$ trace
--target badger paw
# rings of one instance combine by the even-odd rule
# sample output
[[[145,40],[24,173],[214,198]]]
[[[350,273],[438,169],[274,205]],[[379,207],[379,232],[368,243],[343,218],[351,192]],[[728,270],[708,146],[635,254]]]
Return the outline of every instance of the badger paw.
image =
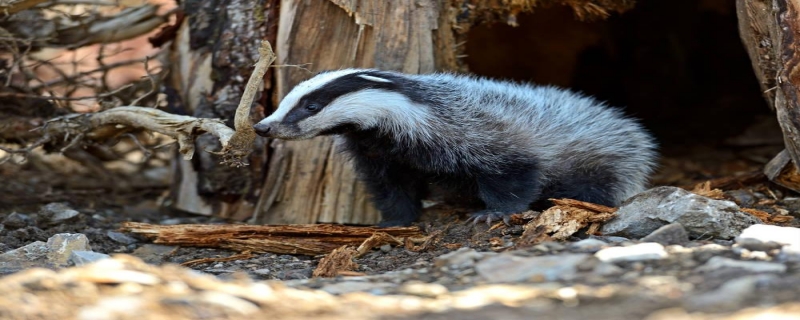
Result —
[[[413,223],[413,219],[412,221],[402,220],[382,220],[377,226],[378,228],[399,227],[405,227],[409,226]]]
[[[473,213],[469,219],[466,220],[468,224],[471,220],[474,226],[479,223],[485,221],[487,225],[491,226],[493,221],[498,221],[502,220],[506,225],[510,225],[510,219],[513,212],[510,213],[492,210],[484,210]]]

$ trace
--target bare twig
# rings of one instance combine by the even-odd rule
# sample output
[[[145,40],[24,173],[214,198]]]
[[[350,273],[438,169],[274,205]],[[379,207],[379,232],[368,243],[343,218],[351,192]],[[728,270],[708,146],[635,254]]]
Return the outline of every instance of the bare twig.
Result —
[[[236,131],[230,142],[229,146],[223,148],[223,163],[237,167],[247,165],[243,159],[250,154],[256,135],[250,120],[250,109],[256,95],[263,86],[263,78],[269,66],[275,61],[276,57],[269,42],[263,41],[259,51],[259,59],[256,63],[255,68],[248,81],[246,87],[236,111],[234,121]]]

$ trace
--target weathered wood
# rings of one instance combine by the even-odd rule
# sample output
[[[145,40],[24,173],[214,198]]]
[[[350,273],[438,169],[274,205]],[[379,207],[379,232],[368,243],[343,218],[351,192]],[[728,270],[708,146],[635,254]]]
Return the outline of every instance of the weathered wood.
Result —
[[[203,1],[190,0],[179,3],[186,16],[173,42],[171,60],[167,65],[171,67],[169,83],[176,91],[181,103],[171,107],[179,109],[172,112],[183,112],[198,117],[221,118],[232,128],[236,107],[245,89],[247,80],[259,55],[258,50],[262,39],[274,43],[274,33],[270,33],[269,25],[274,23],[277,0],[244,1],[240,0],[225,0]],[[221,157],[201,150],[220,150],[215,140],[201,137],[196,144],[199,153],[191,162],[177,158],[172,162],[175,175],[171,194],[166,203],[169,208],[207,215],[213,214],[240,220],[252,216],[258,199],[267,159],[265,139],[257,137],[253,152],[247,159],[249,166],[241,168],[233,168],[221,164]],[[251,117],[258,120],[264,116],[266,97],[262,95],[253,106]],[[271,87],[269,72],[262,87]]]
[[[454,69],[455,65],[441,65],[454,62],[453,43],[444,43],[453,40],[446,32],[437,36],[438,43],[434,43],[434,34],[439,27],[441,2],[433,0],[406,0],[394,1],[372,0],[344,0],[316,1],[282,0],[277,43],[278,65],[298,65],[311,64],[307,68],[314,72],[323,70],[350,67],[374,67],[411,73],[431,72],[437,69]],[[356,177],[351,165],[327,137],[303,141],[278,141],[274,156],[286,161],[270,167],[267,180],[278,184],[265,187],[261,196],[272,195],[275,201],[264,201],[258,209],[261,223],[304,223],[327,222],[354,224],[373,224],[379,221],[379,214],[368,201],[368,195]],[[301,68],[284,67],[276,70],[276,98],[281,98],[296,84],[313,74]],[[438,59],[435,47],[447,51],[446,56]]]
[[[742,40],[749,53],[755,72],[760,82],[769,105],[774,108],[783,133],[786,154],[779,154],[765,170],[772,170],[765,173],[773,179],[777,177],[779,172],[784,179],[800,181],[800,177],[788,179],[785,174],[797,174],[800,163],[800,53],[797,51],[800,39],[796,35],[800,34],[800,2],[793,0],[737,0],[737,11]],[[776,169],[776,163],[783,160],[787,154],[794,166],[794,171],[787,171],[782,168]],[[796,187],[786,186],[797,191]]]
[[[277,226],[263,225],[259,226],[249,225],[173,225],[165,226],[132,222],[122,223],[121,230],[142,235],[159,244],[222,248],[240,251],[250,251],[256,253],[304,254],[309,255],[324,254],[344,245],[353,246],[361,245],[376,234],[387,234],[391,236],[402,238],[423,236],[417,227],[376,228],[372,227],[353,227],[337,225],[281,225]]]

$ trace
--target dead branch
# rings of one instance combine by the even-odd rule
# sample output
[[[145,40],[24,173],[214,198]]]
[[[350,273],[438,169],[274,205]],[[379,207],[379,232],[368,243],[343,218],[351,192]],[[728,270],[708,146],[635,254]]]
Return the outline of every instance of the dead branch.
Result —
[[[341,272],[346,272],[355,270],[358,266],[353,260],[357,252],[351,246],[341,246],[330,253],[321,259],[317,267],[312,273],[312,277],[333,277],[341,274]]]
[[[222,248],[240,251],[250,251],[257,253],[305,254],[310,255],[326,254],[344,245],[353,246],[358,246],[376,233],[385,233],[394,237],[418,237],[422,235],[417,227],[378,228],[372,227],[353,227],[336,225],[180,225],[164,226],[131,222],[127,222],[122,225],[121,230],[138,234],[154,240],[153,243],[161,244]]]
[[[259,51],[259,58],[256,63],[255,68],[248,81],[235,114],[234,121],[235,132],[228,146],[223,146],[223,164],[226,164],[237,167],[247,165],[243,159],[250,154],[256,135],[250,119],[250,110],[256,94],[263,88],[263,78],[269,66],[275,61],[276,57],[269,42],[263,40]]]

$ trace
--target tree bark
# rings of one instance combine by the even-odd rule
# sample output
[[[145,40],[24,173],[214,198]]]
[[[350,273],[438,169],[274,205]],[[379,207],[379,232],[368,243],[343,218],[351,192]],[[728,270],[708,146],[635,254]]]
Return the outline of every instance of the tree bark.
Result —
[[[447,3],[434,0],[342,0],[320,1],[282,0],[276,45],[278,57],[276,75],[275,100],[279,100],[295,85],[318,71],[351,67],[372,67],[409,73],[420,73],[456,69],[455,42],[446,12],[441,12]],[[257,221],[263,223],[320,223],[373,224],[379,222],[379,214],[370,203],[362,184],[357,180],[351,164],[336,148],[330,138],[316,138],[304,141],[275,141],[273,159],[281,159],[270,164],[262,196],[272,195],[273,201],[263,201]],[[306,69],[285,65],[304,65]]]
[[[800,55],[797,50],[800,40],[796,35],[800,34],[800,1],[794,0],[737,0],[737,12],[742,40],[749,53],[755,72],[760,82],[769,105],[775,110],[783,133],[786,152],[792,161],[782,161],[786,155],[778,155],[767,168],[767,175],[777,183],[797,179],[780,178],[779,173],[791,174],[799,171],[800,159]],[[795,170],[784,170],[783,166],[793,163]],[[797,190],[797,186],[783,184],[787,187]]]
[[[172,45],[170,83],[177,93],[178,103],[173,103],[169,111],[207,118],[222,118],[231,128],[236,108],[257,57],[261,39],[274,42],[277,0],[244,1],[240,0],[216,0],[208,1],[190,0],[181,2],[181,8],[186,16]],[[249,167],[233,168],[220,164],[221,157],[203,150],[219,150],[219,143],[212,136],[202,137],[196,142],[197,156],[189,162],[176,156],[173,162],[175,176],[172,192],[167,202],[168,208],[208,215],[213,214],[240,220],[252,216],[263,180],[265,163],[267,159],[266,141],[259,138],[249,159]],[[264,116],[266,95],[262,96],[251,113],[252,118],[257,120]],[[265,89],[271,85],[269,71],[265,79]]]

